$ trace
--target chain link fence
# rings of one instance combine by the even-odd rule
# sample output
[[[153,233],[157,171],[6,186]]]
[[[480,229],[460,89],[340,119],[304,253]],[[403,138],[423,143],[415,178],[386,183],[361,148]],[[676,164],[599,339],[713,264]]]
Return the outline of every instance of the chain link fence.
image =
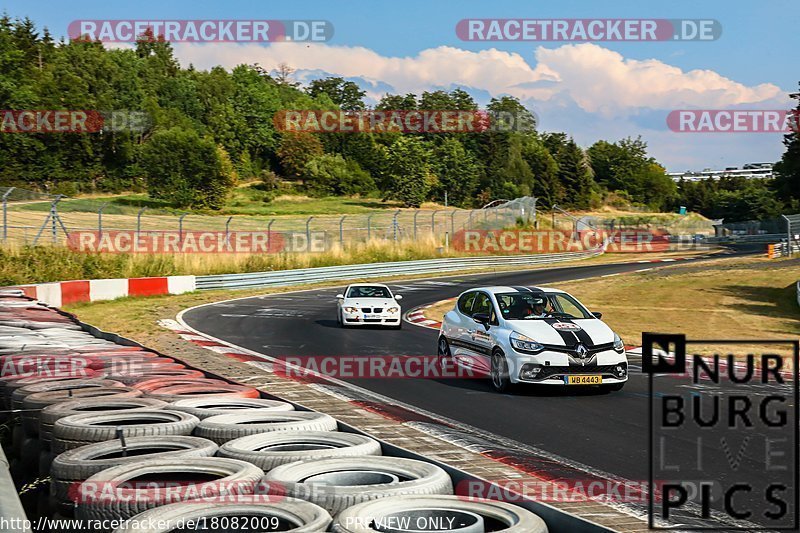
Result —
[[[786,239],[781,244],[782,255],[791,256],[795,254],[800,254],[800,214],[795,214],[793,215],[783,215],[782,218],[785,222],[786,234]]]
[[[345,248],[352,244],[373,241],[394,241],[433,240],[437,245],[446,246],[457,232],[467,229],[501,229],[521,223],[529,224],[537,220],[536,199],[531,197],[499,202],[481,209],[385,209],[366,214],[298,216],[206,215],[179,212],[154,206],[152,202],[121,197],[113,200],[96,198],[71,198],[60,195],[50,195],[13,187],[0,188],[2,203],[2,238],[4,243],[22,245],[66,245],[71,234],[90,232],[101,235],[108,232],[134,232],[138,235],[173,233],[181,236],[190,232],[241,233],[263,233],[281,235],[284,240],[324,240],[328,247],[337,245]]]

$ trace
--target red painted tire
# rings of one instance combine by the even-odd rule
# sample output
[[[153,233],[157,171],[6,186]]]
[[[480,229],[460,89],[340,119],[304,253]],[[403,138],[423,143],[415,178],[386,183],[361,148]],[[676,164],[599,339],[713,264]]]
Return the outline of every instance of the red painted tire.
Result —
[[[194,384],[187,384],[167,386],[147,392],[146,396],[167,401],[176,401],[180,399],[192,397],[204,397],[215,396],[234,398],[259,398],[260,394],[258,390],[247,386],[231,384],[213,385],[206,383],[198,383]]]

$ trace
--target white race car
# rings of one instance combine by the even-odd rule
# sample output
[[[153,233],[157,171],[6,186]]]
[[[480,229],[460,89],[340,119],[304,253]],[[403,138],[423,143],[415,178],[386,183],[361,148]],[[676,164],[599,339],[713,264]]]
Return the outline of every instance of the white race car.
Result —
[[[437,352],[441,365],[458,365],[473,372],[488,374],[495,390],[503,392],[520,383],[551,385],[597,385],[613,390],[621,390],[628,378],[628,363],[623,340],[602,321],[600,313],[591,313],[575,298],[563,291],[549,288],[499,286],[471,289],[460,295],[453,310],[446,313],[441,326]]]
[[[338,300],[337,311],[337,321],[342,327],[366,325],[382,325],[391,326],[399,330],[402,326],[402,314],[401,307],[398,302],[402,299],[402,295],[393,295],[388,286],[380,284],[350,284],[343,293],[336,296]]]

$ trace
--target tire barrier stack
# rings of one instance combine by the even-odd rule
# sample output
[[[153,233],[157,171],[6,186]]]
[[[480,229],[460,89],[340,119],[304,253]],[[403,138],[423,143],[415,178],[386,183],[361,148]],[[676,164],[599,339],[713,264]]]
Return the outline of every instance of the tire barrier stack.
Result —
[[[387,455],[389,448],[369,436],[344,430],[332,416],[314,411],[296,410],[293,404],[263,397],[258,389],[210,377],[175,360],[137,346],[125,346],[91,335],[69,316],[14,292],[0,290],[0,398],[3,420],[12,430],[3,443],[12,461],[12,472],[18,484],[25,483],[23,502],[29,515],[76,520],[99,531],[154,533],[185,531],[268,531],[362,533],[406,533],[417,531],[547,533],[547,526],[534,512],[503,502],[470,500],[454,495],[454,480],[444,468],[423,460]]]

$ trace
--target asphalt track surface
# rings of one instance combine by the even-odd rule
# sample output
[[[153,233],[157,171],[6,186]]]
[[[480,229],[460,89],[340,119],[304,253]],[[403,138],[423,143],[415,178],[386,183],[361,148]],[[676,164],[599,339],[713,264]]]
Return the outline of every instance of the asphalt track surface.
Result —
[[[502,448],[524,450],[553,461],[552,470],[575,467],[575,471],[636,481],[648,480],[648,379],[640,371],[641,360],[631,357],[631,377],[622,392],[603,393],[594,388],[525,388],[510,395],[495,394],[485,379],[347,379],[359,387],[474,428]],[[438,332],[406,323],[402,330],[339,328],[335,316],[337,287],[233,300],[190,309],[181,317],[192,328],[230,343],[277,358],[289,356],[332,356],[435,355]],[[657,265],[635,263],[605,264],[498,273],[487,273],[388,283],[394,292],[403,295],[403,310],[455,296],[467,288],[489,285],[557,286],[559,282],[629,273]],[[765,481],[763,437],[753,439],[745,446],[729,437],[721,446],[719,438],[705,438],[702,444],[702,468],[723,483],[742,480],[757,484]],[[697,437],[707,435],[692,426],[671,439],[664,465],[690,462],[699,455]],[[664,377],[657,382],[658,393],[685,392],[686,381]],[[723,398],[726,394],[725,385],[707,385],[708,389]],[[755,510],[763,508],[745,495],[736,497],[737,502],[753,504]],[[734,475],[730,475],[732,458],[742,456]],[[692,263],[682,262],[657,264],[660,269]],[[685,470],[669,479],[685,478]],[[638,344],[639,339],[625,339],[627,344]],[[784,496],[793,502],[792,490]]]

